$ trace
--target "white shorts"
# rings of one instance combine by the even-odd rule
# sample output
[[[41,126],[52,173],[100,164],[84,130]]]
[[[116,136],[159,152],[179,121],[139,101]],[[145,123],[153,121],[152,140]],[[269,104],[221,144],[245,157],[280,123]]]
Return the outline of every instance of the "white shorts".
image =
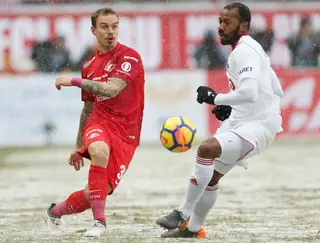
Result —
[[[225,174],[229,171],[236,165],[241,166],[247,169],[248,165],[246,159],[261,153],[272,144],[275,138],[276,133],[273,133],[259,122],[248,122],[244,124],[234,127],[231,126],[228,120],[226,120],[217,131],[214,136],[220,144],[221,148],[221,156],[215,160],[215,170],[221,174]]]

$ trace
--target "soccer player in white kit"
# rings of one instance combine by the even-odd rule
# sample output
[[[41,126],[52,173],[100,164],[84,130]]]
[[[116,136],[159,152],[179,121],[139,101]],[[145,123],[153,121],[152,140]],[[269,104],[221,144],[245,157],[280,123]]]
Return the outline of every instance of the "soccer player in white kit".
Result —
[[[214,113],[218,119],[224,121],[214,136],[202,142],[197,152],[196,163],[188,184],[183,204],[168,215],[158,218],[156,223],[169,230],[160,236],[167,238],[206,238],[206,233],[202,227],[206,216],[215,203],[219,192],[218,181],[236,165],[247,168],[247,159],[264,151],[274,140],[276,134],[282,131],[282,119],[280,113],[280,99],[283,93],[279,80],[270,65],[269,59],[260,44],[248,35],[250,27],[251,16],[249,8],[241,3],[230,3],[222,9],[219,19],[219,34],[222,45],[231,45],[233,49],[229,57],[226,67],[226,73],[229,84],[229,94],[217,93],[209,87],[201,86],[197,89],[197,102],[215,105]]]

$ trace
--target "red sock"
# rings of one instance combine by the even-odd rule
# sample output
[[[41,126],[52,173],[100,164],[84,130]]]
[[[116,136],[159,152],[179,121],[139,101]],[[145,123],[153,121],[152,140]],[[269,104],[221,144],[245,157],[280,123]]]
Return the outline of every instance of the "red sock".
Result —
[[[90,201],[94,219],[106,222],[104,212],[106,201],[107,194],[108,190],[108,183],[106,173],[106,169],[102,167],[93,165],[90,166],[89,174],[89,178],[88,182],[89,188]]]
[[[86,199],[84,190],[80,190],[73,193],[64,201],[56,205],[51,211],[56,216],[60,217],[64,215],[68,215],[73,214],[80,213],[90,208],[90,201]]]

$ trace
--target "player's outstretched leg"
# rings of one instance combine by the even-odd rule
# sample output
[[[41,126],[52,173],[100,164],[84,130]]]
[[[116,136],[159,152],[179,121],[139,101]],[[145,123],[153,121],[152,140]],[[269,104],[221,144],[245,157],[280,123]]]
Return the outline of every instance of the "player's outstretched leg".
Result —
[[[194,209],[194,211],[190,218],[188,225],[188,229],[192,232],[200,232],[204,223],[206,217],[210,211],[213,206],[214,206],[217,199],[219,193],[219,189],[218,184],[217,184],[213,186],[210,185],[211,181],[208,186],[197,203]],[[213,173],[216,174],[216,171]]]
[[[85,190],[81,190],[73,193],[64,201],[56,205],[56,204],[52,203],[51,205],[44,214],[45,221],[48,226],[52,229],[60,230],[63,231],[61,227],[61,217],[65,215],[80,213],[90,208],[90,203],[88,199],[85,194]]]
[[[106,168],[108,164],[110,151],[108,146],[105,142],[97,141],[90,144],[88,150],[91,160],[91,164],[89,172],[88,183],[90,201],[94,220],[92,227],[84,233],[85,236],[90,237],[100,237],[104,235],[106,230],[106,220],[104,212],[108,190],[108,185],[107,172]]]
[[[163,233],[160,237],[167,238],[206,238],[206,231],[202,227],[205,219],[210,210],[214,205],[217,199],[218,194],[219,190],[218,181],[223,175],[214,170],[214,174],[211,180],[195,206],[194,211],[190,218],[189,222],[185,222],[184,227],[180,227],[177,229]]]
[[[198,149],[197,154],[196,160],[196,164],[193,170],[192,175],[189,181],[186,192],[184,202],[178,210],[175,210],[171,213],[162,217],[158,218],[156,222],[162,227],[168,229],[174,229],[185,225],[189,218],[193,212],[196,204],[199,200],[213,176],[214,167],[213,163],[215,158],[219,157],[221,153],[221,148],[219,143],[216,138],[213,137],[203,142]]]

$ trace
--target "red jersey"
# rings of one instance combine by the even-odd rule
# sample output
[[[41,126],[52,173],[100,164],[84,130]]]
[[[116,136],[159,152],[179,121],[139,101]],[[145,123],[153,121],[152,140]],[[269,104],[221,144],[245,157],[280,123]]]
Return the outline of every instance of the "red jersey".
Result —
[[[90,57],[82,67],[82,78],[99,82],[108,82],[108,79],[112,77],[124,79],[127,83],[127,86],[116,96],[112,98],[106,98],[102,96],[92,94],[82,89],[82,101],[89,102],[94,102],[94,107],[89,119],[96,119],[98,123],[106,124],[110,128],[112,132],[118,134],[125,141],[132,144],[139,145],[144,105],[144,86],[145,80],[143,63],[139,54],[131,48],[121,44],[117,43],[115,47],[110,51],[104,54],[97,53]]]

